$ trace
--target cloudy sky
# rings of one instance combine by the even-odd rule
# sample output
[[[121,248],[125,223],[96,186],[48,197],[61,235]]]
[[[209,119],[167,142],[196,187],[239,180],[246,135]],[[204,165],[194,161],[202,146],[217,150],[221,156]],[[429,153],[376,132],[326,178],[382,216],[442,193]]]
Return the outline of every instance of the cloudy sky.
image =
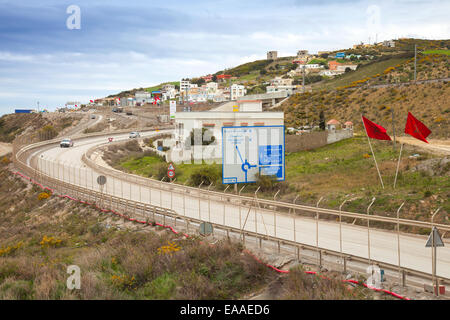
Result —
[[[101,1],[63,0],[0,0],[0,114],[13,112],[15,108],[36,108],[37,102],[43,107],[53,110],[69,101],[85,102],[124,90],[153,85],[166,81],[203,75],[246,62],[265,58],[267,50],[278,50],[279,56],[294,55],[300,48],[313,52],[351,47],[355,43],[374,41],[376,36],[378,41],[401,37],[415,37],[433,39],[448,39],[450,34],[449,14],[450,0],[420,1],[416,0],[378,1],[323,0],[315,1],[291,0],[262,1],[244,0],[202,0],[128,1],[108,0]],[[80,29],[68,29],[67,23],[74,25],[78,21],[68,8],[73,5],[80,7]]]

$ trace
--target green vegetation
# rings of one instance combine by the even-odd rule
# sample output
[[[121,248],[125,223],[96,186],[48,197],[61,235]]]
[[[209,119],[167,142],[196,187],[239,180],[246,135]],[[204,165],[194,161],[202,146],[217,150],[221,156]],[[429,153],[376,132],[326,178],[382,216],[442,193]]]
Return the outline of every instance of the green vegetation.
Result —
[[[272,60],[257,60],[257,61],[246,63],[236,67],[223,71],[224,72],[233,76],[238,77],[249,74],[253,71],[258,71],[262,70],[271,63],[274,61]],[[219,72],[215,74],[218,75],[222,73],[223,72]]]
[[[450,50],[427,50],[422,52],[424,53],[422,54],[435,54],[450,55]]]
[[[379,74],[383,73],[383,71],[390,67],[392,67],[407,61],[407,58],[396,58],[383,61],[377,61],[373,63],[362,65],[355,72],[345,73],[330,80],[325,82],[320,83],[320,88],[318,87],[316,88],[321,90],[326,89],[334,89],[351,84],[352,82]],[[348,61],[345,62],[348,63]]]
[[[166,84],[171,84],[176,86],[179,87],[180,83],[179,81],[171,81],[173,82],[168,82],[162,83],[158,85],[151,87],[145,88],[145,91],[149,92],[161,90],[162,86],[164,86]]]

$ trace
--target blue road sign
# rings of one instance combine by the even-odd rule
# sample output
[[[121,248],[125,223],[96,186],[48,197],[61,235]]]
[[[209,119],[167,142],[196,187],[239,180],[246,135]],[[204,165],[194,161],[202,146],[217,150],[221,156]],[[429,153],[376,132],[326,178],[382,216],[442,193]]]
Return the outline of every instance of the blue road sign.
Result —
[[[243,183],[256,182],[257,174],[274,176],[277,180],[281,181],[285,180],[285,157],[284,126],[244,126],[240,127],[223,127],[222,130],[222,181],[223,184]]]

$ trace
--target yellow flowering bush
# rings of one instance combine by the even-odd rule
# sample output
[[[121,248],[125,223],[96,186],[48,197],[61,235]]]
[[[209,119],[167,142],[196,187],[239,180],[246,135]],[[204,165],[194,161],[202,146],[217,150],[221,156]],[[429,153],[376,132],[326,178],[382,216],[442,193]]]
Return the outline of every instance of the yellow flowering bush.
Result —
[[[362,155],[364,156],[362,157],[367,158],[365,159],[372,157],[367,153],[366,153]]]
[[[132,288],[136,281],[134,276],[130,277],[126,275],[112,275],[111,278],[111,280],[114,286],[115,286],[122,289],[128,288]]]
[[[52,195],[49,193],[45,192],[41,192],[40,194],[39,192],[38,199],[40,200],[47,199]]]
[[[11,162],[8,157],[4,156],[1,161],[3,163],[1,164],[7,165]]]
[[[19,249],[23,246],[23,242],[22,241],[14,245],[0,248],[0,257],[3,256],[9,255],[9,254],[13,253]]]
[[[169,242],[168,245],[164,246],[162,246],[159,248],[158,249],[158,254],[169,254],[169,255],[180,250],[181,249],[178,245],[173,242]]]

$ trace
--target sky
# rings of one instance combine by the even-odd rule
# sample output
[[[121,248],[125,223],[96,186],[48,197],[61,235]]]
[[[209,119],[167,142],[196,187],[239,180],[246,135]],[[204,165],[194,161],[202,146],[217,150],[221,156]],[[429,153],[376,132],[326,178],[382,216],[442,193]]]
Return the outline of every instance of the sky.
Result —
[[[70,101],[79,101],[83,103],[125,90],[150,86],[187,77],[197,77],[259,59],[266,59],[266,51],[277,50],[279,56],[294,56],[298,50],[306,49],[312,52],[350,48],[354,44],[394,39],[400,37],[410,37],[432,39],[448,39],[450,34],[450,1],[387,0],[376,1],[324,0],[313,1],[293,0],[262,1],[246,0],[167,0],[163,1],[111,0],[97,1],[67,0],[0,0],[0,114],[11,113],[17,108],[37,108],[38,101],[41,109],[54,110]]]

